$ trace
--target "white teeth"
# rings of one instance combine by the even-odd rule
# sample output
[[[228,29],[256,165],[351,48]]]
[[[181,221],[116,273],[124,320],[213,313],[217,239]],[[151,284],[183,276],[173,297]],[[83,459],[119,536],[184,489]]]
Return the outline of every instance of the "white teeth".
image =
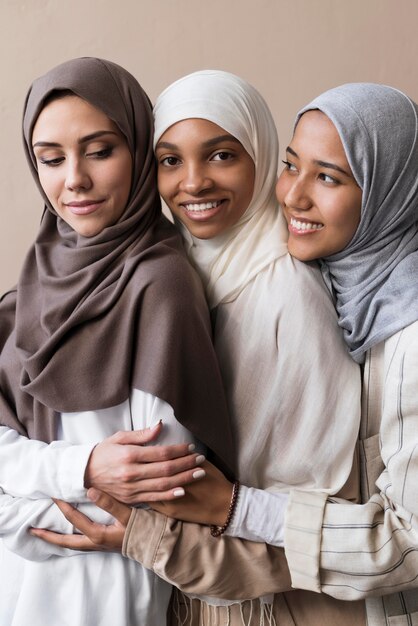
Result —
[[[184,204],[184,207],[189,211],[203,211],[215,208],[220,205],[221,201],[217,201],[213,202],[199,203],[188,204]]]
[[[299,230],[303,231],[308,230],[319,230],[323,228],[323,225],[318,223],[302,222],[299,221],[294,218],[291,218],[290,221],[291,226],[296,229]]]

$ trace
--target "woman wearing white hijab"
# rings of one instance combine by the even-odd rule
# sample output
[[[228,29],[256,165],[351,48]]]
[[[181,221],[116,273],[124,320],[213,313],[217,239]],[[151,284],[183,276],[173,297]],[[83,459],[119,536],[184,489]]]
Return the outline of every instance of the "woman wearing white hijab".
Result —
[[[155,109],[155,142],[159,171],[160,192],[175,215],[189,255],[203,280],[214,321],[215,345],[223,376],[238,449],[238,478],[246,487],[241,488],[238,506],[227,534],[256,540],[264,520],[257,513],[265,489],[284,510],[290,487],[328,494],[338,493],[350,477],[359,421],[359,369],[349,357],[336,322],[335,312],[318,268],[302,264],[287,255],[286,234],[274,194],[278,156],[277,133],[269,110],[257,91],[240,78],[224,72],[207,71],[194,73],[172,84],[158,99]],[[207,528],[189,524],[169,526],[166,516],[138,509],[132,514],[125,542],[125,552],[190,594],[201,594],[190,604],[196,623],[205,623],[260,624],[267,618],[280,624],[329,625],[351,623],[356,610],[361,624],[362,608],[308,592],[294,592],[265,597],[253,602],[255,581],[250,572],[260,544],[211,538]],[[243,160],[247,163],[247,177],[234,178],[235,167]],[[263,562],[263,573],[272,572],[278,562],[267,555]],[[279,566],[284,590],[289,589],[283,558]],[[265,592],[277,591],[277,580]],[[238,201],[247,192],[247,203]]]

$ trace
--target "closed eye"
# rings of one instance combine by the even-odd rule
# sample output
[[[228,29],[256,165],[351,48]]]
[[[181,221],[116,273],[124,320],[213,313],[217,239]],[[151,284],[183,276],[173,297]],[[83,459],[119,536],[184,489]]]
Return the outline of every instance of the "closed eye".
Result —
[[[41,164],[44,165],[51,167],[55,167],[59,165],[64,161],[64,157],[58,157],[50,159],[48,159],[44,157],[41,157],[38,159]]]
[[[85,154],[87,155],[85,156],[89,158],[104,159],[108,158],[112,155],[113,151],[113,147],[108,147],[106,148]]]

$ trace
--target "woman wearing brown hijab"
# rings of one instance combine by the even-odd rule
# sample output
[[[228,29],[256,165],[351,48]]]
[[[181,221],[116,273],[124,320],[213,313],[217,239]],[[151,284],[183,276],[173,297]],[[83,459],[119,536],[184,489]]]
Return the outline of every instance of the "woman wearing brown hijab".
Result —
[[[0,306],[0,447],[2,458],[0,473],[1,582],[0,623],[16,626],[55,624],[123,625],[163,624],[171,587],[138,564],[114,553],[75,553],[43,543],[29,533],[31,526],[52,528],[63,533],[73,530],[50,498],[61,498],[77,503],[98,521],[100,512],[85,497],[85,486],[101,486],[130,502],[146,501],[148,492],[159,491],[162,499],[182,494],[181,485],[191,480],[202,457],[190,452],[191,430],[199,439],[199,425],[212,421],[213,429],[205,429],[205,442],[224,463],[232,465],[233,449],[219,374],[211,343],[208,315],[200,284],[183,254],[181,240],[162,215],[156,184],[152,139],[152,113],[149,100],[133,77],[119,66],[99,59],[87,58],[65,62],[34,82],[26,100],[23,127],[26,156],[45,205],[39,233],[26,258],[17,288],[4,296]],[[159,419],[163,418],[165,439],[181,445],[144,448],[134,444],[152,441],[160,432]],[[154,427],[153,431],[114,433]],[[118,477],[117,466],[124,459],[124,464]],[[222,441],[214,438],[222,428]],[[193,416],[201,417],[194,427]]]

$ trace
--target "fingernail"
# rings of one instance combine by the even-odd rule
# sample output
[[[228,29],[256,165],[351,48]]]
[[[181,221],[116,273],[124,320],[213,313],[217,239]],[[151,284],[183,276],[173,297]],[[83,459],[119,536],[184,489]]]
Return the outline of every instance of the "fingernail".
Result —
[[[151,430],[155,430],[156,429],[162,424],[162,420],[160,419],[157,424],[152,427],[151,426]]]
[[[197,470],[192,474],[192,475],[194,479],[201,478],[205,476],[206,474],[205,470],[201,469]]]
[[[198,457],[197,455],[195,462],[196,460],[196,465],[199,465],[205,461],[205,456],[201,455],[199,455]]]
[[[178,488],[173,491],[173,495],[176,497],[180,497],[185,495],[185,492],[183,488]]]
[[[190,445],[189,443],[188,450],[189,452],[193,452],[194,451],[196,446],[194,445],[196,444],[191,443]]]

